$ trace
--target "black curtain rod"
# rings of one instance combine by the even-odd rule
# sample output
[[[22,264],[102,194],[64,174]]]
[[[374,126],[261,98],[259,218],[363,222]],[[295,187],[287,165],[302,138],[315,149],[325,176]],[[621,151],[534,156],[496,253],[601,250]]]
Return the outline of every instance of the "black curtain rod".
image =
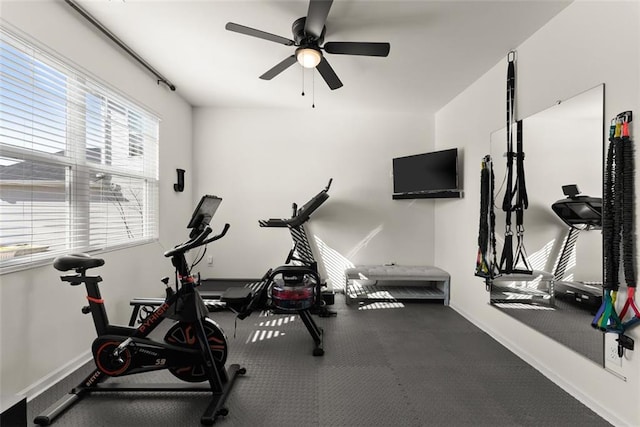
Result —
[[[157,79],[158,84],[162,82],[166,85],[173,91],[175,91],[176,87],[154,68],[123,42],[96,19],[73,0],[65,0],[66,3],[97,28],[105,35],[131,56],[153,74]]]

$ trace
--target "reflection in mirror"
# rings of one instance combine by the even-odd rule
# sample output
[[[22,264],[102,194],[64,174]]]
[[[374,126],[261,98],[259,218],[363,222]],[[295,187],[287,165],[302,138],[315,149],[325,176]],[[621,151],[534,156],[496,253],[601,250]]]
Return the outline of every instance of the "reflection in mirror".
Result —
[[[602,258],[601,209],[603,160],[604,86],[600,85],[522,120],[524,163],[529,206],[524,215],[524,243],[530,266],[534,271],[532,275],[511,275],[497,278],[491,287],[491,304],[499,309],[599,364],[603,366],[603,335],[591,328],[591,321],[602,299]],[[505,231],[505,215],[500,208],[504,192],[506,173],[506,128],[491,134],[491,152],[495,177],[495,190],[496,236],[499,259]]]

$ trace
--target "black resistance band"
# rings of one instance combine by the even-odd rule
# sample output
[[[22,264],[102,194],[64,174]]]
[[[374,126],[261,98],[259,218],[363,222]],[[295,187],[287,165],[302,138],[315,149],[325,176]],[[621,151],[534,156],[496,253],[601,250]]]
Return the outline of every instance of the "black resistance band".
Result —
[[[494,191],[495,179],[492,164],[491,155],[487,155],[483,158],[481,170],[481,199],[478,241],[478,251],[476,265],[475,275],[484,278],[488,289],[490,288],[491,281],[495,276],[496,245],[495,236],[495,230]]]

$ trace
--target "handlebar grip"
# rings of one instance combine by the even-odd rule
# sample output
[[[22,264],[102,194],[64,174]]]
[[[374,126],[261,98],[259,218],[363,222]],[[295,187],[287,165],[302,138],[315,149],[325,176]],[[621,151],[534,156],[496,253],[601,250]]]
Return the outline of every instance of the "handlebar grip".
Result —
[[[201,245],[210,243],[221,238],[225,236],[230,227],[230,223],[226,223],[221,233],[201,243]]]
[[[210,239],[205,240],[208,235],[213,231],[209,226],[206,226],[200,234],[196,237],[180,245],[178,245],[172,249],[164,253],[164,257],[171,257],[179,253],[185,253],[191,249],[196,247],[201,246],[210,242],[219,239],[225,235],[230,226],[229,224],[226,224],[221,234],[217,235]]]
[[[213,231],[209,226],[206,226],[200,234],[194,238],[182,244],[177,246],[170,250],[164,253],[164,257],[171,257],[179,253],[185,253],[194,247],[200,246],[205,238]]]

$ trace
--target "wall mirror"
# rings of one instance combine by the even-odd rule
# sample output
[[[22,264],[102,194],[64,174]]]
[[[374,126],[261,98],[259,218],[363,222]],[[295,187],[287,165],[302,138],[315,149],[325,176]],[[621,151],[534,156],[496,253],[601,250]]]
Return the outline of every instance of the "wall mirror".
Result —
[[[496,281],[491,289],[491,305],[554,339],[604,367],[604,336],[591,327],[591,321],[601,302],[603,270],[599,203],[602,197],[604,146],[604,85],[600,85],[554,105],[522,120],[524,165],[529,205],[524,216],[524,245],[531,268],[541,274],[534,274],[520,281],[503,278]],[[501,210],[506,174],[506,128],[491,134],[491,152],[495,177],[495,189],[496,237],[499,262],[505,230],[505,214]],[[563,201],[572,199],[587,200],[593,204],[580,203],[569,207]]]

